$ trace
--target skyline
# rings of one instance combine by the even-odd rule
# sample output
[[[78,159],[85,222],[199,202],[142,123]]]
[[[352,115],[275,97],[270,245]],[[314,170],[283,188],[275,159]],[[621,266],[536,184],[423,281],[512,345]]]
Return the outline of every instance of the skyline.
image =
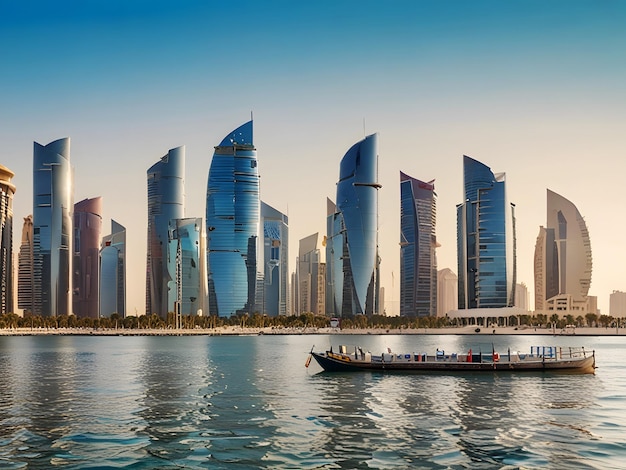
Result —
[[[127,228],[127,313],[144,312],[147,217],[146,170],[170,149],[186,146],[185,218],[205,215],[206,187],[212,152],[224,135],[254,116],[255,137],[261,180],[261,200],[290,217],[289,271],[294,272],[299,240],[317,232],[325,234],[326,197],[335,198],[340,162],[347,148],[371,133],[379,134],[379,231],[382,283],[387,303],[399,304],[400,216],[398,170],[435,184],[437,196],[438,267],[456,270],[456,205],[463,201],[462,156],[467,155],[506,175],[508,199],[517,206],[517,282],[525,282],[534,299],[533,255],[538,229],[546,220],[545,189],[556,192],[576,204],[589,228],[593,260],[590,294],[597,296],[601,312],[608,315],[609,293],[626,289],[626,249],[621,249],[622,181],[626,115],[626,64],[621,60],[626,42],[626,4],[569,1],[566,7],[540,2],[395,2],[390,6],[375,2],[323,2],[294,6],[282,1],[265,8],[250,1],[223,5],[112,2],[86,5],[73,1],[50,6],[43,2],[0,5],[0,58],[4,65],[0,80],[0,135],[4,147],[0,163],[15,173],[13,256],[18,252],[23,219],[32,213],[33,142],[47,143],[67,137],[72,139],[71,163],[75,173],[75,201],[102,196],[104,227],[113,219]]]

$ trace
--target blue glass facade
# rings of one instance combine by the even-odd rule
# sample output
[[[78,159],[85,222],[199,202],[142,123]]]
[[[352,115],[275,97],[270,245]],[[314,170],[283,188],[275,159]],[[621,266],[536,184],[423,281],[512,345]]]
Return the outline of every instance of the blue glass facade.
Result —
[[[436,222],[436,196],[432,182],[426,183],[400,172],[401,217],[400,224],[400,316],[419,317],[436,316],[437,310],[437,301]]]
[[[33,314],[45,316],[67,315],[72,313],[72,254],[73,170],[70,164],[70,138],[63,138],[43,146],[34,142],[33,182]]]
[[[261,215],[263,223],[264,241],[264,283],[264,288],[260,311],[270,316],[287,315],[288,278],[289,274],[288,267],[288,217],[284,214],[267,204],[261,201]]]
[[[174,263],[176,277],[170,281],[168,295],[168,311],[177,312],[183,315],[196,315],[204,311],[207,291],[204,264],[205,256],[203,218],[187,218],[170,220],[170,231],[168,251],[168,265]],[[176,303],[180,304],[180,309],[176,310]]]
[[[260,218],[259,179],[256,150],[253,143],[253,122],[249,121],[227,135],[215,149],[209,172],[207,191],[206,219],[207,229],[208,275],[209,300],[208,311],[209,315],[229,316],[244,312],[250,312],[256,304],[257,268],[259,264],[257,260]]]
[[[467,156],[464,156],[464,186],[465,202],[457,206],[457,235],[459,295],[459,309],[510,307],[514,305],[516,276],[515,247],[515,228],[514,205],[508,202],[504,174],[495,175],[487,166]]]
[[[165,319],[169,310],[168,295],[171,280],[175,280],[176,268],[174,261],[168,260],[167,253],[170,220],[184,218],[184,182],[185,148],[182,146],[171,150],[147,171],[148,213],[148,240],[146,294],[146,314],[156,313]]]
[[[111,233],[103,238],[100,256],[100,302],[99,313],[101,317],[110,317],[114,312],[124,317],[126,316],[126,231],[125,227],[113,220],[111,222]]]
[[[378,189],[382,186],[377,182],[378,170],[377,135],[373,134],[351,147],[341,161],[339,180],[337,184],[337,213],[331,215],[327,223],[330,230],[327,239],[331,240],[331,260],[333,264],[330,276],[334,308],[340,308],[340,314],[373,314],[378,312],[379,270],[377,211],[378,207]],[[343,280],[339,279],[337,269],[343,270]]]

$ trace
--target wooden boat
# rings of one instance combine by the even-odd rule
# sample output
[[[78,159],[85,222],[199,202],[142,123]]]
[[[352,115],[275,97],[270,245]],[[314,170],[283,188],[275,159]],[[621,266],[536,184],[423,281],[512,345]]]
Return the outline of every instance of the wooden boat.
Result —
[[[375,355],[360,348],[341,345],[336,353],[331,349],[324,352],[315,352],[312,347],[306,363],[308,368],[312,356],[326,372],[373,371],[468,371],[567,371],[577,373],[595,373],[595,351],[588,351],[582,348],[547,346],[531,347],[530,353],[525,354],[508,350],[504,355],[492,350],[486,353],[479,350],[478,354],[470,349],[466,354],[448,353],[438,350],[433,356],[426,353],[393,353],[389,350],[379,355]]]

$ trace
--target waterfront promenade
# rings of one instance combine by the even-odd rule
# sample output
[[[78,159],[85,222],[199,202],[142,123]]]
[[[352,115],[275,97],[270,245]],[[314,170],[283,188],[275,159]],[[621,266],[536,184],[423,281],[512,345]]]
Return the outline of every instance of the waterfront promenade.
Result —
[[[582,327],[561,329],[557,328],[527,327],[478,327],[474,326],[458,327],[405,329],[389,329],[379,328],[361,329],[357,328],[351,329],[305,327],[297,328],[266,327],[262,328],[244,328],[237,326],[225,326],[216,328],[174,329],[170,328],[156,329],[135,329],[113,328],[108,329],[74,328],[30,328],[0,329],[0,336],[68,335],[125,336],[220,336],[225,335],[236,336],[259,335],[330,335],[334,334],[343,335],[539,335],[562,336],[626,336],[626,329],[622,328],[590,327]]]

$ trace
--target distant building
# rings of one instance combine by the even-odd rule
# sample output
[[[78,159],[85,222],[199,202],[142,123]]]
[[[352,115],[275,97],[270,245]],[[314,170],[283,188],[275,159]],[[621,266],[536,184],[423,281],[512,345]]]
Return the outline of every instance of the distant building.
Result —
[[[33,314],[44,316],[68,315],[72,313],[73,205],[74,192],[73,179],[73,169],[70,164],[70,138],[63,138],[44,146],[34,142],[33,176]]]
[[[535,291],[535,311],[546,314],[557,313],[562,316],[570,314],[577,316],[589,313],[588,294],[591,282],[592,260],[590,240],[586,223],[574,204],[553,191],[547,190],[547,227],[540,227],[535,248],[534,263]]]
[[[249,121],[227,135],[215,149],[209,170],[206,205],[206,211],[209,303],[208,308],[210,314],[227,317],[241,313],[253,313],[257,301],[256,296],[259,275],[258,267],[263,265],[262,259],[263,253],[259,244],[261,238],[260,221],[259,175],[256,149],[253,142],[253,122]]]
[[[102,227],[102,197],[97,197],[90,199],[84,199],[74,205],[74,247],[73,272],[73,313],[78,317],[84,317],[99,318],[99,283],[100,261],[100,251]]]
[[[515,301],[514,306],[524,310],[529,311],[530,310],[529,303],[529,293],[526,284],[522,282],[523,283],[517,283],[515,293]]]
[[[283,316],[287,314],[288,304],[288,254],[289,236],[288,217],[284,214],[262,201],[261,202],[261,214],[264,237],[263,236],[264,250],[264,277],[261,312],[270,316]]]
[[[436,195],[433,182],[426,183],[400,172],[400,315],[408,317],[419,317],[436,316],[437,310],[436,210]]]
[[[610,315],[616,318],[622,318],[626,317],[626,293],[621,291],[614,290],[610,295],[609,314]]]
[[[450,268],[445,268],[437,271],[437,285],[438,283],[437,294],[438,298],[437,303],[437,316],[440,317],[444,316],[449,312],[458,309],[458,277]]]
[[[123,317],[127,316],[126,305],[126,231],[125,227],[111,219],[111,233],[103,237],[100,255],[100,298],[99,315],[102,317],[110,317],[114,312]]]
[[[155,313],[163,318],[167,316],[170,304],[168,296],[168,288],[176,276],[174,260],[168,260],[167,251],[169,232],[169,226],[171,219],[184,219],[184,186],[185,146],[172,149],[156,163],[147,170],[148,216],[148,231],[146,281],[146,314]]]
[[[186,218],[182,219],[171,219],[168,238],[168,245],[167,264],[174,266],[174,277],[168,282],[168,311],[177,313],[181,315],[194,315],[203,314],[207,299],[206,258],[204,226],[203,218]]]
[[[313,313],[317,315],[324,315],[326,312],[326,291],[325,287],[326,273],[326,267],[321,258],[321,251],[317,246],[319,233],[315,233],[300,240],[298,255],[296,262],[295,288],[295,314]]]
[[[13,197],[16,189],[11,180],[14,176],[13,172],[4,166],[0,164],[0,277],[1,281],[0,294],[0,314],[15,312],[14,289],[13,248]]]
[[[457,206],[457,240],[459,309],[512,307],[514,303],[516,279],[516,246],[514,205],[507,200],[505,173],[494,174],[485,164],[464,155],[464,202]]]
[[[33,252],[34,248],[33,239],[33,219],[31,214],[24,218],[22,232],[21,243],[18,258],[18,309],[20,309],[25,313],[32,313],[34,308],[34,294],[35,290],[34,281],[34,273]]]
[[[378,246],[378,190],[381,186],[378,182],[378,164],[377,135],[373,134],[352,146],[341,160],[339,179],[337,186],[337,202],[334,213],[329,213],[327,219],[326,259],[328,280],[326,285],[333,291],[330,297],[331,305],[326,308],[336,315],[357,314],[374,314],[380,311],[379,301],[380,279],[379,267],[380,261]]]

